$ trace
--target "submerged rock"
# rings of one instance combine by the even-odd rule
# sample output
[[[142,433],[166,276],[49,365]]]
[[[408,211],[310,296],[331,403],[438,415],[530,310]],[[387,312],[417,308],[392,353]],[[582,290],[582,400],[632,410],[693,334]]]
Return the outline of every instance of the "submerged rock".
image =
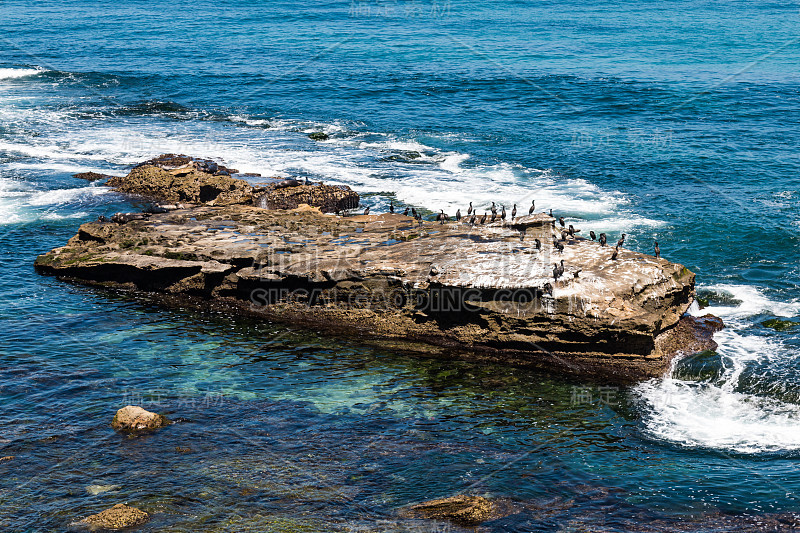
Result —
[[[96,495],[108,492],[119,491],[122,487],[121,485],[112,485],[114,484],[104,485],[94,484],[86,486],[86,490],[88,494],[92,495]]]
[[[448,520],[464,526],[478,525],[491,517],[493,507],[491,502],[485,498],[478,496],[457,495],[452,497],[432,500],[411,506],[406,511],[409,515],[421,518]]]
[[[91,530],[99,529],[117,530],[140,525],[146,522],[149,518],[149,514],[136,508],[121,504],[117,504],[111,508],[85,518],[78,523],[87,524]]]
[[[323,132],[313,132],[308,135],[310,139],[318,141],[327,140],[329,139],[329,135]]]
[[[113,419],[111,425],[115,430],[132,433],[155,430],[168,424],[168,420],[162,415],[147,411],[139,406],[131,406],[129,405],[118,410]]]

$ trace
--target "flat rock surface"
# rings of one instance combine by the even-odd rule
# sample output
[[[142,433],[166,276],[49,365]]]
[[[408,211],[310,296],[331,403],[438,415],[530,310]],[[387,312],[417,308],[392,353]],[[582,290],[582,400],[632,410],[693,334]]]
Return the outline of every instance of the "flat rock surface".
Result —
[[[398,339],[407,350],[518,364],[629,381],[662,374],[674,353],[715,347],[710,337],[697,344],[684,341],[693,319],[683,317],[694,295],[694,274],[681,265],[623,248],[612,261],[613,249],[579,237],[563,240],[563,253],[554,248],[553,236],[562,237],[552,218],[543,213],[474,227],[462,222],[418,224],[414,219],[398,214],[363,215],[352,217],[329,216],[307,206],[292,210],[266,210],[246,205],[204,206],[165,212],[122,224],[108,222],[84,224],[66,246],[38,257],[37,268],[77,281],[190,298],[195,302],[276,320],[317,325],[352,337]],[[564,271],[556,280],[552,270],[563,261]],[[672,331],[684,336],[669,340]]]

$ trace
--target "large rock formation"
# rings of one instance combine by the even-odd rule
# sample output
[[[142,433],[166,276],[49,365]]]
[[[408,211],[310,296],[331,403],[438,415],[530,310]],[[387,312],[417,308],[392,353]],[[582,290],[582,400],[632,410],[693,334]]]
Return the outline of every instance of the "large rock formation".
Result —
[[[419,225],[411,218],[396,214],[337,217],[306,207],[290,211],[265,210],[248,205],[205,206],[152,215],[144,220],[84,224],[67,245],[38,257],[37,269],[83,283],[145,291],[165,301],[236,312],[298,324],[309,324],[352,337],[378,341],[391,348],[435,356],[497,361],[625,382],[663,374],[675,353],[715,348],[709,335],[695,343],[693,318],[684,317],[694,294],[694,274],[681,265],[625,249],[612,261],[612,249],[581,238],[569,238],[562,254],[553,247],[553,219],[543,214],[474,227],[461,223]],[[554,280],[553,265],[564,261],[564,274]],[[536,237],[542,242],[541,250],[532,245]]]

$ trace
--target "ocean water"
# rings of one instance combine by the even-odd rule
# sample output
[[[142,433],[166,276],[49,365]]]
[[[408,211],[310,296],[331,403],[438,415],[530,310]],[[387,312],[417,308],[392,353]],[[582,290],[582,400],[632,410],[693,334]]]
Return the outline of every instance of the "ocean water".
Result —
[[[138,531],[461,531],[452,524],[413,521],[397,511],[407,504],[460,493],[481,494],[503,501],[508,514],[482,525],[480,531],[787,531],[800,509],[800,326],[777,330],[762,325],[771,318],[800,323],[800,207],[800,10],[796,4],[769,2],[548,2],[444,0],[144,2],[20,2],[0,2],[0,407],[0,458],[0,497],[0,531],[65,531],[82,517],[123,501],[149,511],[153,519]],[[268,176],[302,176],[350,185],[378,213],[393,203],[435,211],[491,204],[551,209],[582,229],[628,234],[629,247],[650,253],[657,238],[664,256],[695,271],[706,310],[724,319],[728,328],[715,336],[720,350],[678,361],[665,377],[623,389],[509,368],[421,360],[286,326],[158,307],[123,295],[70,285],[33,272],[34,257],[65,242],[82,222],[137,206],[101,187],[70,177],[78,171],[124,173],[132,164],[168,151],[215,158],[231,167]],[[178,422],[151,436],[127,440],[107,427],[115,410],[131,402],[164,413]],[[326,131],[329,141],[310,141],[313,131]],[[119,487],[92,495],[91,484]]]

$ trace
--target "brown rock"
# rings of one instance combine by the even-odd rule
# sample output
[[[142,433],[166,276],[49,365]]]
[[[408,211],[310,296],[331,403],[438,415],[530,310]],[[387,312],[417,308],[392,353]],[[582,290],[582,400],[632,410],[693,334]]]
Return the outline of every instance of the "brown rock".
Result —
[[[79,522],[86,524],[92,529],[100,529],[117,530],[144,524],[149,518],[148,513],[132,507],[122,504],[117,504],[111,508],[85,518]]]
[[[163,202],[186,202],[198,204],[219,205],[248,204],[252,202],[253,187],[247,181],[224,175],[214,175],[192,169],[185,173],[177,174],[152,165],[135,167],[126,177],[113,177],[106,183],[117,191],[139,195]]]
[[[480,524],[490,518],[493,506],[491,502],[485,498],[478,496],[457,495],[449,498],[430,500],[407,508],[407,514],[417,517],[429,519],[440,519],[449,520],[458,524],[467,526]]]
[[[162,427],[168,423],[168,420],[162,415],[150,412],[138,406],[127,406],[118,410],[113,419],[111,425],[114,429],[119,431],[133,433],[153,430]]]
[[[346,186],[337,186],[321,184],[301,185],[290,187],[280,187],[278,183],[266,188],[264,192],[257,195],[254,201],[254,205],[266,209],[278,209],[287,210],[294,209],[303,204],[318,208],[325,213],[337,213],[358,207],[360,200],[359,195]]]
[[[12,455],[10,456],[8,456],[0,457],[0,463],[10,461],[14,459],[16,457]]]
[[[108,178],[112,178],[114,176],[109,175],[92,172],[85,172],[79,173],[73,175],[74,178],[83,179],[89,181],[95,181]]]

